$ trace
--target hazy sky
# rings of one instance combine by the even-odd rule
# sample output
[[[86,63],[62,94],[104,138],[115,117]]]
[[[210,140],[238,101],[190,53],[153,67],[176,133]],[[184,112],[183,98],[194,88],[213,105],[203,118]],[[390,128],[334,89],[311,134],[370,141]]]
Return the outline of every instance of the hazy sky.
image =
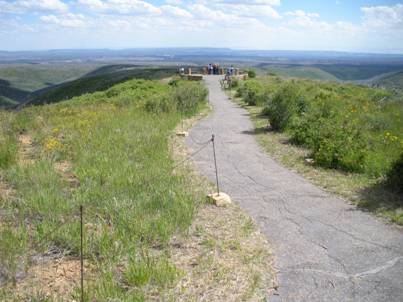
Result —
[[[147,47],[223,47],[257,49],[318,50],[331,50],[392,53],[403,53],[403,1],[359,0],[197,0],[190,1],[180,0],[18,0],[12,1],[0,0],[0,50],[13,50],[75,48],[124,48]]]

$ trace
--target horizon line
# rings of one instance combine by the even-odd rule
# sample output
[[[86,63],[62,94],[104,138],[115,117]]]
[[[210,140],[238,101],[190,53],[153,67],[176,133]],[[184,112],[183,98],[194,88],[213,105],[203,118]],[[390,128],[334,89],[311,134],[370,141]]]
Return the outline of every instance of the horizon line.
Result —
[[[170,50],[179,49],[197,49],[220,50],[243,51],[250,51],[285,52],[318,53],[334,53],[375,55],[394,55],[403,56],[403,52],[374,52],[338,50],[319,50],[297,49],[272,49],[244,48],[222,47],[195,46],[173,46],[167,47],[159,46],[157,47],[135,47],[113,48],[71,48],[55,48],[33,49],[6,50],[0,49],[0,52],[14,53],[23,52],[40,52],[63,51],[87,51],[96,50],[113,51],[136,50],[161,50],[165,49]]]

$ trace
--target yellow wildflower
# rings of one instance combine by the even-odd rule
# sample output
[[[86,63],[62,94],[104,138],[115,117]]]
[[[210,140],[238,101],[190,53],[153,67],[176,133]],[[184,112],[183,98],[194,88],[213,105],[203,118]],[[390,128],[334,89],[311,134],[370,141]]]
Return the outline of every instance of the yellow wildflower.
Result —
[[[53,138],[50,138],[46,140],[44,146],[45,150],[50,152],[51,151],[61,149],[62,145],[57,139]]]

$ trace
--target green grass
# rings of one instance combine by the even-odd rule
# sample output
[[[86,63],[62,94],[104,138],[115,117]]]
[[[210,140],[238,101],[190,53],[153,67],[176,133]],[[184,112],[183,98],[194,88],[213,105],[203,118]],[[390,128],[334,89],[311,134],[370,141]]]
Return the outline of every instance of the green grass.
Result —
[[[304,173],[306,169],[305,158],[313,158],[315,164],[307,170],[329,171],[322,174],[323,180],[316,180],[320,185],[333,188],[331,192],[347,192],[348,197],[358,202],[361,206],[389,217],[393,221],[403,224],[402,199],[398,188],[403,187],[400,176],[395,174],[401,172],[401,158],[403,151],[403,104],[393,93],[383,90],[372,89],[362,86],[305,80],[284,80],[277,77],[266,77],[248,82],[260,81],[260,85],[241,85],[237,93],[247,105],[256,105],[253,110],[258,134],[273,139],[266,143],[274,148],[277,144],[284,155],[278,157],[282,163],[293,166]],[[265,129],[268,119],[274,131],[267,136]],[[254,102],[250,101],[250,89],[254,88],[257,96]],[[287,141],[291,143],[282,147],[281,141]],[[306,152],[297,152],[301,148]]]
[[[185,116],[197,111],[206,96],[205,89],[195,83],[180,83],[175,87],[153,81],[132,80],[113,87],[106,91],[86,95],[53,105],[29,107],[18,113],[0,112],[6,119],[1,119],[0,137],[13,136],[10,146],[17,147],[17,136],[22,130],[32,136],[36,152],[34,163],[24,163],[14,160],[1,168],[0,174],[14,190],[13,197],[1,201],[2,208],[8,211],[7,219],[0,227],[8,239],[1,241],[1,265],[6,268],[10,279],[15,276],[15,263],[23,261],[28,264],[31,256],[55,247],[76,259],[79,252],[79,206],[84,204],[84,217],[86,225],[85,256],[93,269],[94,281],[85,283],[88,301],[96,300],[119,299],[123,301],[144,301],[151,292],[160,291],[174,283],[177,273],[170,263],[166,254],[168,242],[174,233],[185,231],[191,222],[196,205],[201,200],[201,196],[189,189],[190,181],[186,176],[172,171],[174,164],[168,145],[169,137],[183,114],[179,112],[180,106],[168,106],[165,112],[156,112],[147,108],[146,104],[160,98],[175,105],[178,101],[175,97],[176,89],[187,89],[192,106],[187,106]],[[71,189],[67,178],[54,168],[57,161],[68,161],[80,185],[77,189]],[[2,292],[8,299],[12,298],[13,292]],[[17,239],[19,246],[13,245]]]
[[[338,81],[338,78],[327,72],[321,69],[316,67],[306,66],[288,66],[274,65],[270,66],[266,69],[268,73],[272,73],[279,76],[288,77],[304,78],[320,80],[334,81]]]
[[[14,106],[18,104],[19,103],[15,101],[4,96],[0,96],[0,108],[4,107],[5,108],[10,106]]]
[[[347,64],[318,64],[313,66],[318,68],[336,77],[341,80],[351,81],[356,80],[363,80],[371,78],[382,74],[391,72],[396,71],[403,70],[403,66],[396,65],[364,64],[351,65]]]
[[[79,63],[81,64],[72,63],[70,64],[14,64],[0,65],[0,78],[9,82],[12,87],[31,92],[36,90],[80,77],[93,70],[99,66],[99,64],[87,64]]]
[[[131,69],[125,65],[118,65],[118,67],[112,65],[100,68],[87,76],[73,81],[67,82],[57,86],[39,91],[37,91],[32,95],[30,104],[37,104],[53,103],[69,99],[75,96],[79,96],[88,93],[92,93],[98,91],[103,91],[117,84],[134,78],[149,79],[160,79],[172,76],[176,73],[176,68],[169,67],[165,68],[136,68],[133,65]]]
[[[388,76],[385,77],[376,82],[375,84],[378,84],[388,89],[396,90],[402,93],[403,91],[403,72],[398,72],[398,73]]]

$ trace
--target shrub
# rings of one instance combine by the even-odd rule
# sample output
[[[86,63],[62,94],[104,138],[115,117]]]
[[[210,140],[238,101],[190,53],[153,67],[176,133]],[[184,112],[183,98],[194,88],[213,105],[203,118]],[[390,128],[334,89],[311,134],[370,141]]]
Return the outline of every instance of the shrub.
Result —
[[[232,77],[230,83],[230,88],[235,88],[239,87],[239,81],[236,77]]]
[[[271,99],[269,99],[264,112],[269,118],[272,127],[277,130],[284,130],[289,126],[291,121],[293,117],[297,115],[301,115],[306,109],[306,104],[304,99],[302,95],[298,89],[291,83],[287,83],[280,88]]]
[[[177,107],[178,111],[188,114],[194,113],[197,109],[200,103],[205,102],[207,95],[207,89],[198,83],[194,82],[179,82],[173,89],[173,97]]]
[[[248,70],[247,75],[248,73],[248,77],[252,79],[255,78],[256,78],[256,72],[253,70]]]
[[[243,99],[248,105],[253,106],[264,103],[265,93],[264,87],[263,85],[260,81],[256,80],[249,80],[244,83],[244,84],[240,91],[241,95],[242,95]]]
[[[340,168],[346,171],[359,172],[363,171],[366,157],[366,141],[362,131],[357,123],[346,119],[341,121],[337,119],[323,119],[315,139],[314,137],[313,155],[315,160],[319,165],[330,168]]]
[[[395,161],[387,175],[387,184],[391,187],[400,192],[403,193],[403,151],[397,161]]]
[[[145,108],[148,112],[157,113],[155,114],[163,113],[172,112],[176,109],[176,105],[174,99],[172,95],[167,93],[168,94],[157,94],[153,96],[146,100],[145,104]]]

